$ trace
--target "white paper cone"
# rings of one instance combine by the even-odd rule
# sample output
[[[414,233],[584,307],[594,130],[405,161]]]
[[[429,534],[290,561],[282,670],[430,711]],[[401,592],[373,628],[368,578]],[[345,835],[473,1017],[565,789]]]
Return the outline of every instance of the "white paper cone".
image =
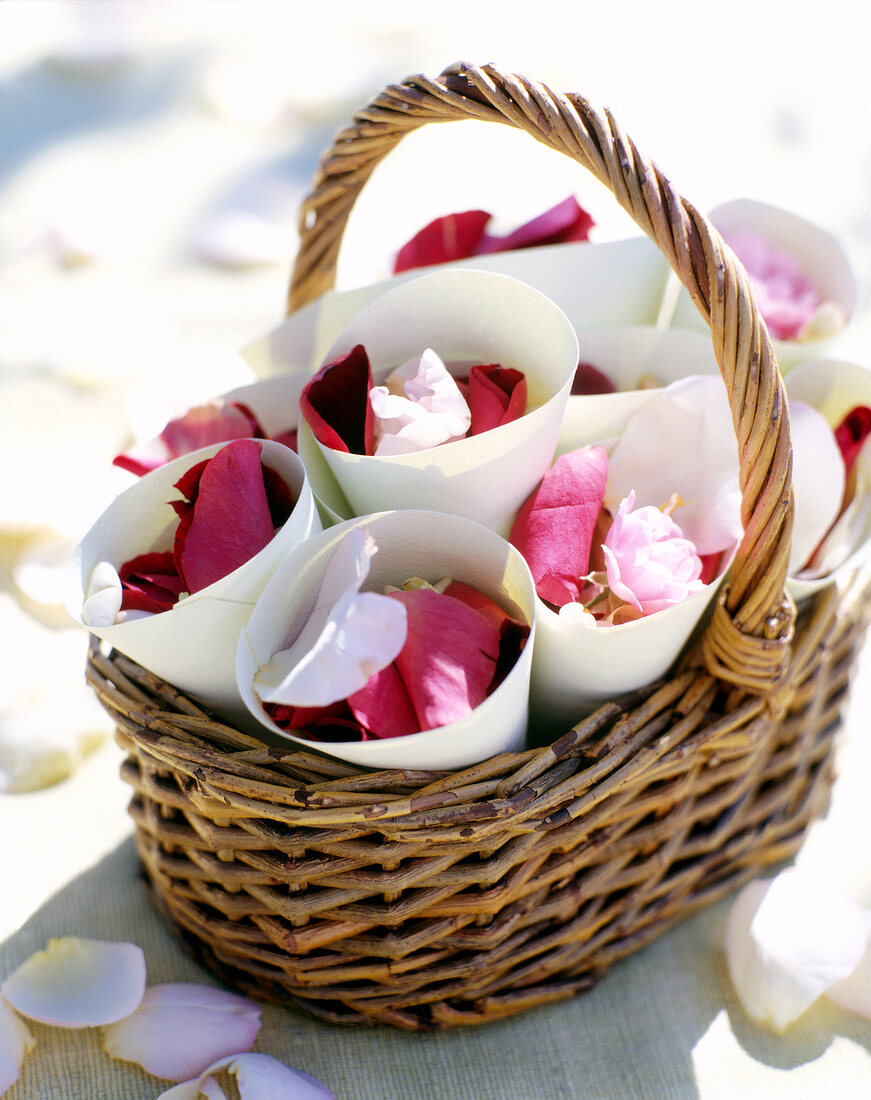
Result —
[[[775,247],[793,256],[815,287],[822,301],[833,303],[840,320],[833,316],[833,325],[830,331],[823,325],[817,338],[798,340],[772,340],[780,369],[784,373],[811,355],[818,356],[833,345],[839,333],[854,314],[857,302],[857,283],[850,262],[840,243],[823,228],[797,215],[773,205],[747,199],[739,199],[717,206],[707,215],[712,224],[726,236],[745,230],[761,235]],[[673,327],[708,330],[687,292],[674,276],[666,296],[675,300],[671,321]]]
[[[725,569],[720,576],[700,591],[666,609],[619,626],[606,627],[588,626],[557,613],[537,598],[537,627],[534,653],[530,703],[532,725],[537,736],[557,737],[605,701],[650,683],[665,674],[681,652],[701,620],[720,586]]]
[[[290,449],[270,441],[260,441],[263,462],[278,473],[299,497],[289,518],[263,550],[231,574],[180,601],[169,611],[104,627],[93,627],[83,622],[82,610],[93,571],[99,562],[108,561],[117,569],[128,560],[148,551],[170,549],[178,519],[167,501],[180,498],[173,485],[193,465],[216,454],[225,444],[214,445],[179,458],[149,473],[118,496],[82,539],[71,561],[64,604],[72,617],[93,633],[162,678],[226,715],[248,715],[236,692],[235,659],[238,637],[258,596],[280,562],[294,547],[322,528],[301,460]]]
[[[656,321],[671,269],[658,248],[646,237],[640,236],[605,243],[575,242],[476,256],[447,265],[408,271],[372,285],[341,291],[329,291],[315,302],[292,315],[272,332],[241,351],[255,373],[262,377],[302,367],[312,370],[326,357],[330,347],[361,310],[393,288],[436,271],[473,269],[514,277],[546,295],[566,314],[575,329],[603,326],[649,325]]]
[[[854,499],[826,537],[826,551],[820,560],[827,565],[826,571],[815,575],[812,569],[787,578],[787,589],[795,601],[799,603],[860,566],[871,551],[871,449],[865,446],[856,459],[856,493]],[[819,411],[833,430],[853,408],[860,405],[871,406],[871,370],[858,364],[843,360],[823,359],[803,362],[788,377],[786,386],[790,400],[803,402]]]
[[[504,751],[518,751],[523,747],[527,725],[529,678],[533,651],[535,598],[531,575],[520,553],[493,532],[462,518],[412,510],[360,517],[326,531],[308,541],[285,560],[263,592],[239,641],[237,667],[239,692],[252,714],[271,732],[298,745],[371,768],[419,768],[444,770],[464,767]],[[378,546],[364,590],[382,591],[386,584],[400,585],[410,576],[419,576],[432,583],[447,575],[476,588],[531,625],[530,635],[519,659],[502,684],[464,720],[432,730],[393,738],[361,742],[327,743],[301,738],[281,729],[267,715],[252,685],[258,669],[293,642],[310,614],[327,564],[341,538],[354,527],[366,525]]]
[[[556,456],[621,434],[631,414],[661,388],[688,375],[720,374],[710,339],[700,333],[681,329],[662,329],[651,326],[632,326],[603,329],[588,329],[579,333],[579,359],[594,366],[605,374],[616,387],[616,393],[569,396],[556,450]],[[655,380],[659,386],[638,387],[647,380]]]
[[[356,515],[388,508],[412,509],[425,502],[429,509],[465,516],[505,535],[516,512],[550,464],[577,361],[577,339],[564,314],[540,293],[512,278],[475,271],[446,269],[415,279],[384,294],[359,314],[326,355],[327,363],[339,359],[360,343],[366,348],[377,382],[392,369],[431,347],[447,363],[496,363],[525,372],[529,411],[516,421],[474,436],[416,453],[386,457],[349,454],[317,444]]]

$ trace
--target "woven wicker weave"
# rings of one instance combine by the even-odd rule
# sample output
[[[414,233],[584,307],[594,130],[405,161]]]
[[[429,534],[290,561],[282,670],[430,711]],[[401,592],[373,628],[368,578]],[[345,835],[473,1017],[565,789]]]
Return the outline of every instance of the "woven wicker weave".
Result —
[[[486,1021],[587,989],[615,962],[681,919],[796,851],[808,823],[826,808],[832,777],[833,742],[849,673],[866,624],[867,588],[860,577],[846,590],[830,588],[797,614],[783,594],[792,518],[789,436],[782,382],[743,269],[716,233],[624,135],[609,113],[514,75],[458,64],[434,81],[417,76],[387,90],[358,114],[324,157],[301,216],[301,242],[289,303],[297,309],[332,286],[338,249],[348,212],[375,165],[406,133],[425,123],[468,118],[507,123],[577,160],[603,182],[666,256],[707,321],[730,400],[738,443],[745,532],[728,584],[698,647],[673,677],[598,710],[551,746],[498,757],[458,773],[371,772],[311,753],[271,748],[210,718],[193,702],[120,655],[91,648],[88,678],[119,729],[143,869],[157,904],[191,951],[230,984],[255,995],[294,1004],[330,1021],[383,1022],[417,1030]]]

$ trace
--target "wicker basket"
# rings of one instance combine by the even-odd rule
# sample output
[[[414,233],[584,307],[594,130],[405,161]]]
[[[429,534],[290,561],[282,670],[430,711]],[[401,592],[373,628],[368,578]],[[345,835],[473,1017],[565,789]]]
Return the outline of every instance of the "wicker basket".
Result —
[[[832,777],[833,738],[850,671],[865,625],[867,592],[860,578],[847,591],[831,587],[797,614],[783,594],[792,518],[789,439],[782,382],[743,269],[716,233],[624,135],[610,114],[514,75],[457,64],[435,81],[417,76],[386,90],[341,133],[325,156],[301,215],[301,246],[291,288],[290,309],[298,308],[330,288],[347,213],[375,165],[408,132],[426,123],[471,118],[511,124],[581,163],[603,182],[664,253],[710,325],[738,437],[745,532],[728,585],[697,648],[670,679],[602,707],[550,746],[497,757],[457,773],[371,772],[312,753],[272,748],[214,721],[190,700],[123,657],[92,645],[88,675],[128,754],[122,773],[136,790],[131,805],[142,866],[156,903],[189,949],[226,982],[253,995],[296,1005],[326,1020],[428,1029],[486,1021],[586,990],[615,962],[688,915],[797,851],[807,825],[826,808]]]

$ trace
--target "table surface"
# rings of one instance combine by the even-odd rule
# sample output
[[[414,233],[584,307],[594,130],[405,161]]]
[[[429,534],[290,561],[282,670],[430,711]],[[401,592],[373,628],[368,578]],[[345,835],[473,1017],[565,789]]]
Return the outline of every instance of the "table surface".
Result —
[[[332,131],[384,84],[416,70],[434,74],[458,57],[489,60],[613,106],[631,134],[701,209],[743,194],[778,203],[823,222],[845,241],[863,287],[871,286],[871,148],[862,126],[871,88],[864,56],[871,13],[836,0],[807,25],[739,0],[718,23],[701,23],[696,4],[621,5],[621,21],[565,3],[539,4],[533,25],[519,26],[493,5],[439,4],[438,11],[397,16],[385,5],[328,4],[302,17],[283,4],[194,1],[171,12],[162,0],[103,5],[124,10],[127,60],[98,66],[73,47],[69,19],[79,26],[99,3],[7,0],[0,7],[0,446],[6,462],[0,508],[0,624],[7,636],[6,676],[0,687],[0,744],[15,723],[78,764],[66,779],[32,792],[1,795],[0,978],[53,936],[71,934],[138,942],[146,952],[149,981],[213,980],[181,951],[140,890],[117,748],[81,682],[86,638],[59,619],[53,596],[33,607],[15,586],[18,557],[50,531],[79,535],[117,485],[104,471],[123,438],[161,420],[168,406],[208,397],[245,377],[230,354],[278,323],[294,247],[293,212]],[[425,1035],[331,1028],[290,1011],[266,1005],[257,1048],[324,1080],[341,1100],[612,1098],[855,1098],[871,1096],[871,1025],[821,1000],[783,1037],[761,1030],[745,1017],[727,980],[722,947],[727,900],[683,923],[620,965],[587,995],[479,1029]],[[626,229],[599,189],[549,160],[538,161],[501,137],[473,140],[480,159],[468,173],[441,137],[397,160],[398,177],[377,176],[350,225],[339,276],[346,286],[382,276],[392,250],[432,213],[472,206],[497,207],[508,222],[534,214],[575,187],[608,237]],[[865,659],[856,676],[840,752],[840,773],[828,818],[814,829],[800,858],[841,869],[864,904],[871,906],[871,742],[867,734],[871,663]],[[97,1033],[56,1031],[35,1025],[39,1046],[8,1098],[156,1098],[160,1082],[101,1053]],[[206,262],[194,247],[208,231],[213,249],[227,212],[254,213],[269,262],[233,269]],[[67,227],[95,249],[94,263],[64,268],[46,241]],[[851,352],[860,359],[867,340],[868,296],[863,288]],[[24,463],[32,474],[23,489],[15,473]],[[83,740],[98,744],[78,762]]]

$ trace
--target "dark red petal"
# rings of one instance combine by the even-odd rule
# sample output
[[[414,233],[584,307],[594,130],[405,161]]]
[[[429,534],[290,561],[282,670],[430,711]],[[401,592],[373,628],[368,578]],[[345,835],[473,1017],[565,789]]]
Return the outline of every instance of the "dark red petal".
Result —
[[[561,456],[520,509],[511,530],[510,539],[529,563],[539,597],[558,607],[577,600],[582,586],[581,578],[588,573],[592,540],[604,497],[608,466],[607,454],[602,447],[587,447]]]
[[[871,409],[866,406],[858,406],[849,411],[835,430],[835,437],[841,452],[847,473],[849,473],[865,441],[871,433]]]
[[[122,585],[122,610],[141,610],[157,613],[167,610],[175,604],[185,587],[175,568],[172,552],[150,552],[136,557],[123,564],[118,572]]]
[[[476,255],[487,224],[491,218],[490,213],[480,210],[471,210],[438,218],[427,225],[399,250],[394,265],[394,274],[415,268],[459,260]]]
[[[288,519],[296,502],[296,496],[290,487],[277,471],[264,464],[261,469],[272,523],[274,528],[281,527]]]
[[[373,383],[368,357],[362,345],[357,345],[347,355],[321,369],[305,387],[300,395],[300,411],[318,441],[323,445],[346,453],[369,454],[373,453],[373,415],[368,395]]]
[[[283,729],[291,730],[295,733],[315,742],[335,742],[372,740],[371,734],[353,717],[346,701],[342,700],[325,707],[300,708],[271,703],[264,704],[264,708],[275,723]]]
[[[257,554],[273,538],[274,530],[264,483],[259,444],[249,440],[237,440],[227,445],[209,460],[199,480],[193,515],[180,543],[177,532],[175,553],[190,592],[197,592],[231,573]]]
[[[710,583],[717,575],[722,555],[721,550],[707,555],[699,555],[702,567],[699,579],[706,585]]]
[[[422,728],[403,680],[394,662],[371,676],[362,689],[348,697],[348,703],[354,717],[377,738],[388,738],[420,732]]]
[[[497,364],[473,366],[469,376],[467,399],[471,415],[471,426],[468,434],[472,436],[518,419],[525,413],[527,401],[527,386],[524,373],[512,368],[504,368]]]
[[[578,203],[574,196],[569,196],[551,209],[522,225],[505,237],[485,237],[480,252],[498,252],[575,241],[585,241],[595,223],[591,217]]]
[[[616,388],[611,380],[602,372],[592,364],[587,362],[580,362],[576,370],[571,390],[571,396],[581,396],[611,393],[615,392]]]

